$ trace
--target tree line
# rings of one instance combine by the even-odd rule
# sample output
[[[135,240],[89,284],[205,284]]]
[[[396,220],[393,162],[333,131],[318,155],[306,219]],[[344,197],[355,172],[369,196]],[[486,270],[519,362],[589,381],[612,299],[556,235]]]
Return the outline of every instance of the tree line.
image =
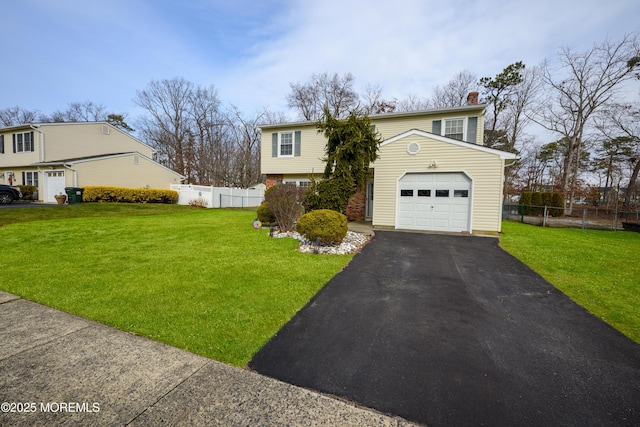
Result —
[[[286,98],[290,108],[300,120],[317,121],[327,114],[336,119],[344,119],[354,112],[367,115],[465,106],[469,92],[480,91],[480,102],[486,104],[484,144],[487,146],[520,154],[520,160],[507,169],[506,196],[528,191],[550,190],[562,192],[569,211],[574,201],[592,192],[587,181],[597,179],[596,187],[604,187],[604,193],[590,197],[613,204],[623,199],[627,205],[638,198],[637,180],[640,169],[640,87],[637,82],[640,66],[640,48],[637,34],[631,33],[618,40],[605,40],[582,52],[562,47],[554,60],[531,66],[518,61],[508,65],[494,76],[480,78],[468,70],[461,71],[445,84],[435,86],[430,96],[410,94],[404,99],[384,98],[382,87],[369,85],[360,93],[355,88],[356,78],[351,74],[313,74],[306,83],[292,82]],[[266,110],[248,115],[234,106],[223,108],[215,86],[201,86],[178,77],[151,82],[136,94],[134,101],[145,112],[135,123],[137,136],[157,150],[159,162],[184,175],[188,182],[206,185],[246,187],[261,181],[260,166],[260,124],[290,121],[286,114]],[[129,132],[134,132],[127,122],[127,115],[110,112],[103,106],[88,101],[69,105],[67,109],[46,115],[16,107],[0,109],[0,124],[6,126],[34,122],[80,121],[107,121]],[[553,141],[541,141],[532,132],[535,124],[557,136]]]

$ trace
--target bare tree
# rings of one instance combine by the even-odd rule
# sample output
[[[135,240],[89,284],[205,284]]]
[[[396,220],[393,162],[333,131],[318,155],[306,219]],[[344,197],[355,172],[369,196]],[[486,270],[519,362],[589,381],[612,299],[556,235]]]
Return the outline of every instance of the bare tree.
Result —
[[[391,113],[397,110],[397,99],[387,100],[383,99],[382,94],[382,87],[380,86],[367,85],[364,92],[361,97],[362,98],[363,106],[359,109],[365,115]]]
[[[408,97],[397,102],[396,111],[401,112],[406,112],[426,110],[432,108],[431,102],[428,98],[424,97],[420,97],[415,94],[410,94]]]
[[[607,169],[609,178],[615,160],[628,163],[630,171],[629,177],[624,196],[624,207],[628,209],[632,200],[638,196],[638,177],[640,173],[640,108],[629,104],[615,104],[605,107],[598,116],[597,128],[605,138],[602,142],[601,152],[605,155]]]
[[[553,73],[550,65],[546,63],[543,68],[543,79],[551,94],[551,98],[539,115],[537,120],[542,126],[559,134],[569,142],[564,160],[562,182],[562,191],[564,195],[567,213],[570,213],[573,205],[574,185],[578,177],[581,155],[584,145],[585,131],[591,123],[594,114],[614,99],[620,83],[633,77],[633,67],[639,63],[630,61],[638,56],[638,40],[636,35],[628,34],[618,41],[606,41],[584,52],[576,52],[569,48],[563,48],[560,53],[559,60],[564,76],[558,77]]]
[[[141,120],[141,131],[144,139],[157,149],[160,155],[159,162],[186,176],[187,182],[206,185],[237,187],[247,187],[260,181],[260,155],[259,151],[260,137],[259,123],[263,120],[264,114],[260,113],[250,117],[243,115],[237,107],[232,106],[228,112],[222,111],[216,88],[212,86],[206,87],[198,86],[181,78],[175,78],[171,80],[151,81],[146,90],[138,92],[135,102],[146,110],[147,114]]]
[[[532,121],[538,101],[542,90],[541,67],[535,66],[521,71],[521,82],[514,87],[512,92],[511,101],[508,105],[502,117],[503,121],[500,127],[506,130],[508,145],[501,148],[506,151],[517,152],[521,150],[524,143],[527,139],[525,136],[525,131]]]
[[[357,93],[353,89],[355,79],[351,73],[347,73],[340,78],[336,72],[332,77],[326,72],[322,74],[313,74],[309,82],[304,84],[296,83],[290,83],[291,93],[287,96],[288,106],[298,111],[301,117],[306,120],[313,121],[317,120],[322,116],[325,105],[335,117],[344,117],[357,107],[359,98]]]
[[[151,81],[146,89],[137,92],[134,102],[139,106],[145,109],[148,115],[143,117],[141,121],[141,130],[143,137],[159,152],[159,160],[168,167],[192,180],[193,171],[191,168],[189,158],[189,138],[192,137],[189,114],[191,95],[194,89],[194,84],[182,78],[174,78],[170,80]]]
[[[234,180],[234,185],[242,188],[246,188],[259,182],[261,177],[260,168],[260,148],[261,134],[259,125],[263,119],[265,112],[255,114],[252,116],[246,117],[237,107],[232,106],[228,114],[230,125],[230,131],[235,142],[235,151],[233,172]]]
[[[432,107],[437,109],[461,106],[466,105],[469,92],[475,91],[478,85],[478,81],[477,76],[467,70],[463,70],[457,74],[446,84],[442,86],[436,85],[433,91],[434,92],[430,103]]]
[[[36,110],[27,110],[22,108],[18,106],[0,109],[0,125],[5,126],[11,126],[32,123],[39,121],[40,113]]]
[[[106,121],[108,114],[106,108],[100,104],[95,104],[91,101],[87,101],[81,102],[74,102],[70,103],[66,111],[66,121],[72,122]]]
[[[209,87],[194,87],[189,93],[187,112],[189,120],[188,124],[192,140],[187,158],[192,172],[190,178],[191,182],[196,182],[202,185],[210,185],[223,186],[227,185],[227,178],[224,173],[229,169],[227,159],[232,152],[227,136],[227,118],[220,110],[220,103],[215,87]]]

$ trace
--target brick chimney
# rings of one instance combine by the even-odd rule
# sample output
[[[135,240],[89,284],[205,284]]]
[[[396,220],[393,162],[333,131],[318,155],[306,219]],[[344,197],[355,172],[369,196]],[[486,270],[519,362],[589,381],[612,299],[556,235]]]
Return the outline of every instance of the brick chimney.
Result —
[[[478,101],[479,93],[475,91],[471,92],[470,92],[467,97],[467,104],[470,105],[478,105]]]

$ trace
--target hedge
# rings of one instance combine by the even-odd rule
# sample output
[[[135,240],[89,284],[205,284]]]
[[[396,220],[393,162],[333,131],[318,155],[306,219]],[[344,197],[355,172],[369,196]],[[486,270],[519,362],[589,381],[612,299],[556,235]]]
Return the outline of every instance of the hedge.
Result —
[[[133,203],[174,203],[178,201],[178,192],[173,190],[168,190],[145,188],[128,188],[104,186],[88,186],[84,188],[82,200],[85,202],[110,202]]]
[[[521,193],[519,203],[524,205],[524,214],[530,216],[541,216],[544,210],[543,206],[550,208],[548,212],[552,216],[562,216],[564,212],[564,201],[561,193],[555,192],[552,193],[548,192],[535,192],[525,191]]]

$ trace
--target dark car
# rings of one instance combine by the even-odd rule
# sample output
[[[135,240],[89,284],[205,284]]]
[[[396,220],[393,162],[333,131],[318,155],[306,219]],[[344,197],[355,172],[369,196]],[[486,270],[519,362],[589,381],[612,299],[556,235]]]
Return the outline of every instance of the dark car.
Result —
[[[0,184],[0,204],[11,204],[14,200],[18,200],[22,198],[22,194],[19,188],[7,185]]]

